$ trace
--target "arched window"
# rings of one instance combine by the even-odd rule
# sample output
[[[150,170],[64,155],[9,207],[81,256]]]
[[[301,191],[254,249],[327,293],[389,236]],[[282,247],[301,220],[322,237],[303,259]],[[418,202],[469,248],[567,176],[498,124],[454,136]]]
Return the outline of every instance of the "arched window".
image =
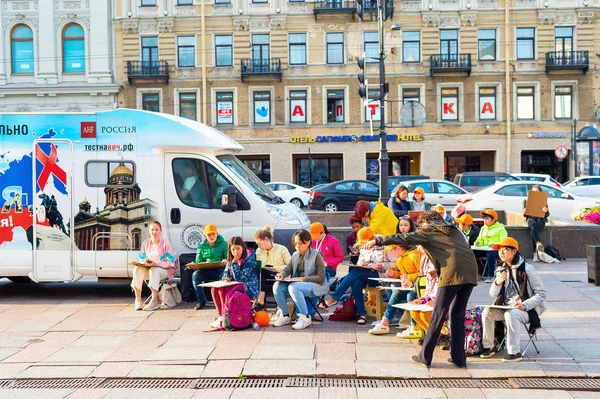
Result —
[[[80,25],[74,24],[68,24],[63,30],[62,38],[63,48],[63,72],[85,72],[85,65],[84,32]]]
[[[34,72],[33,34],[31,29],[25,25],[18,25],[13,28],[11,35],[12,73],[24,73],[33,74]]]

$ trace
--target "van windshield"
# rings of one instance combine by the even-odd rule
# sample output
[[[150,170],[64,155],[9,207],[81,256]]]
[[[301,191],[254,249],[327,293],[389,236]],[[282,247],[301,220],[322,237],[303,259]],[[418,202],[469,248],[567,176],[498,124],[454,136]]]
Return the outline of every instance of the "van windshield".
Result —
[[[266,201],[271,202],[280,203],[281,201],[263,182],[241,161],[233,155],[223,155],[217,157],[222,163],[242,181],[246,183],[248,187],[252,189],[255,193]]]

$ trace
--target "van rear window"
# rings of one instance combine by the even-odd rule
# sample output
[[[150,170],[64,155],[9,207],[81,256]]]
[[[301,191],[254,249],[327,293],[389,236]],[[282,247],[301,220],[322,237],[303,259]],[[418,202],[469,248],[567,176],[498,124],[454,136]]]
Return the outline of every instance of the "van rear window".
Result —
[[[94,187],[110,187],[114,186],[125,187],[133,187],[136,183],[136,169],[134,161],[118,160],[92,160],[87,162],[84,167],[85,182],[87,186]]]

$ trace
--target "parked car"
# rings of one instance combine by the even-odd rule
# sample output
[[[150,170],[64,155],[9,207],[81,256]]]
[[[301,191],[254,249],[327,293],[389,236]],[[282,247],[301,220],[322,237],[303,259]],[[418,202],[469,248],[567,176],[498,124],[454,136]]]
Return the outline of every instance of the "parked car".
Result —
[[[493,185],[497,182],[512,181],[518,181],[518,178],[503,172],[489,172],[465,172],[457,174],[454,179],[454,184],[470,192],[473,192],[488,186]]]
[[[562,186],[562,188],[572,194],[587,197],[592,197],[596,198],[600,197],[600,177],[596,176],[581,176],[565,182]]]
[[[518,178],[523,181],[544,182],[552,185],[553,184],[558,187],[561,187],[561,184],[549,175],[547,174],[524,173],[512,173],[512,175]]]
[[[310,190],[301,186],[292,183],[278,182],[271,182],[266,184],[274,193],[276,195],[282,198],[284,201],[292,203],[301,208],[304,206],[308,205],[310,194]]]
[[[458,196],[462,194],[468,194],[468,192],[454,184],[445,180],[415,180],[406,183],[406,185],[410,193],[412,193],[415,188],[419,187],[423,189],[425,193],[425,201],[426,201],[433,205],[440,204],[444,205],[446,207],[453,207],[456,205]],[[411,199],[413,194],[408,194]]]
[[[411,181],[418,180],[422,180],[429,179],[429,176],[419,175],[402,175],[400,176],[388,176],[388,195],[390,196],[392,191],[400,184],[402,184],[406,186],[406,182]],[[374,182],[379,185],[379,177]]]
[[[459,196],[458,202],[463,203],[468,211],[475,211],[490,208],[514,212],[520,214],[523,212],[523,200],[526,199],[528,191],[532,188],[534,184],[539,184],[543,192],[549,193],[548,204],[551,217],[555,219],[572,220],[572,215],[584,208],[587,208],[599,205],[600,201],[590,198],[578,196],[569,193],[562,189],[548,183],[540,182],[507,181],[485,188],[475,193],[470,193]]]
[[[312,190],[309,201],[309,208],[313,210],[323,210],[327,212],[348,211],[352,211],[359,200],[374,201],[378,200],[379,194],[379,189],[377,184],[366,180],[343,180],[319,186],[316,190]]]

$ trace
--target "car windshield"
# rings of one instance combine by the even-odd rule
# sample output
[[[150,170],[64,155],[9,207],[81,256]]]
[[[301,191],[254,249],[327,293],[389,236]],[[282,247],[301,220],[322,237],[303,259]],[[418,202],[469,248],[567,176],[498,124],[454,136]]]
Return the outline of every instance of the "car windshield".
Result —
[[[274,202],[280,202],[277,197],[270,188],[265,185],[245,164],[233,155],[223,155],[217,157],[223,164],[243,182],[256,194],[267,201]]]

